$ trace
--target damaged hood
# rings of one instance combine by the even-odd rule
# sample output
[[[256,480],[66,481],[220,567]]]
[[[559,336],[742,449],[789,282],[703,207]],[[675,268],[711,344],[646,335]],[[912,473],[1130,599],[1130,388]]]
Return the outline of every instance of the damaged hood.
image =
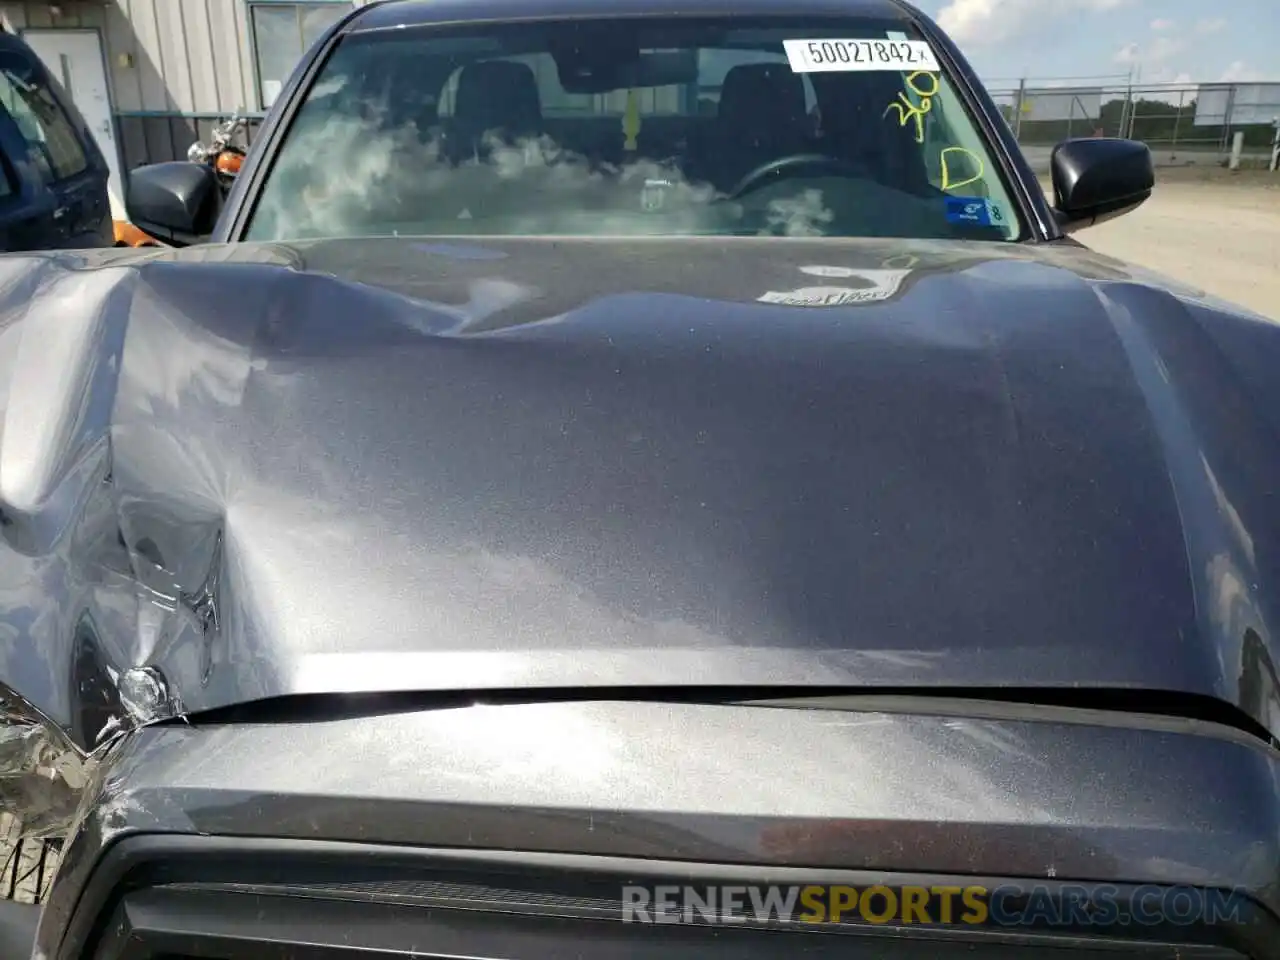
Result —
[[[120,726],[289,694],[698,684],[970,688],[1118,687],[1214,697],[1280,730],[1274,658],[1280,513],[1277,507],[1280,328],[1073,246],[697,239],[608,240],[342,241],[0,257],[0,682],[86,749]]]

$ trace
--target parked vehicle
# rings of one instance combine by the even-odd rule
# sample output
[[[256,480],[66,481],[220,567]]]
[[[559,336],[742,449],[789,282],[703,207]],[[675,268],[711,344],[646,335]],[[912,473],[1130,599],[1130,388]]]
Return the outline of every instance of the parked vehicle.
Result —
[[[215,126],[207,143],[200,141],[193,143],[188,151],[188,162],[208,165],[215,171],[223,195],[229,192],[245,155],[244,147],[234,143],[236,134],[247,127],[247,119],[237,112]],[[153,247],[162,245],[155,237],[126,221],[115,221],[116,246]]]
[[[80,112],[32,49],[18,36],[5,32],[0,33],[0,252],[112,246],[114,239],[108,191],[109,167]]]
[[[113,224],[114,246],[119,247],[155,247],[163,245],[153,237],[126,220],[115,220]]]
[[[188,149],[188,162],[207,164],[215,171],[224,194],[228,193],[240,169],[246,152],[244,147],[234,142],[237,134],[247,129],[247,119],[238,112],[218,124],[212,132],[208,143],[196,142]]]
[[[0,314],[0,675],[29,748],[9,753],[23,821],[66,831],[64,855],[34,935],[40,960],[441,957],[986,958],[1269,960],[1280,956],[1280,512],[1280,326],[1088,248],[1068,234],[1138,207],[1155,188],[1148,149],[1129,140],[1072,139],[1053,152],[1051,202],[961,52],[930,18],[895,0],[392,0],[357,7],[315,43],[257,133],[228,195],[208,162],[170,162],[132,171],[131,220],[182,250],[90,252],[60,264],[10,259]],[[746,893],[817,884],[862,894],[846,918],[748,915]],[[736,890],[728,923],[681,923],[678,893]],[[654,923],[621,923],[635,887],[674,906]],[[1198,908],[1211,893],[1240,898],[1225,914]],[[963,920],[938,901],[965,890]]]

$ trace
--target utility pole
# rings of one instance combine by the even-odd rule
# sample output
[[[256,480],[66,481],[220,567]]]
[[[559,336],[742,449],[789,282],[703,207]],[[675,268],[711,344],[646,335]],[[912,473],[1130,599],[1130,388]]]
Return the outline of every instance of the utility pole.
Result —
[[[1122,109],[1117,136],[1122,139],[1127,138],[1128,132],[1131,128],[1131,120],[1130,116],[1133,105],[1133,77],[1134,69],[1131,64],[1128,72],[1126,96]]]
[[[1142,66],[1140,61],[1134,68],[1131,76],[1129,94],[1130,105],[1128,130],[1126,136],[1132,140],[1135,127],[1137,104],[1134,93],[1134,88],[1135,84],[1140,86],[1141,82],[1141,78]]]
[[[1019,139],[1021,134],[1021,128],[1023,116],[1025,109],[1026,85],[1026,79],[1024,75],[1019,84],[1014,111],[1014,129],[1015,139]]]

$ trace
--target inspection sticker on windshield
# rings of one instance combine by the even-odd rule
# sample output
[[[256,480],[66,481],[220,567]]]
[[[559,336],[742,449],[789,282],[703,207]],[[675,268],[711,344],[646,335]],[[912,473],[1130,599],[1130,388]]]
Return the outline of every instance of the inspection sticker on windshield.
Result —
[[[990,226],[1004,223],[1004,218],[999,208],[988,199],[979,197],[967,197],[949,196],[945,198],[946,206],[946,218],[949,222],[982,226]]]
[[[922,71],[937,72],[940,68],[933,51],[927,42],[908,40],[877,40],[827,39],[823,40],[784,40],[784,47],[792,70],[797,73],[820,72],[883,71],[907,72]]]
[[[996,219],[992,214],[992,203],[985,197],[947,197],[947,223],[958,223],[971,224],[975,227],[991,227],[992,221]]]

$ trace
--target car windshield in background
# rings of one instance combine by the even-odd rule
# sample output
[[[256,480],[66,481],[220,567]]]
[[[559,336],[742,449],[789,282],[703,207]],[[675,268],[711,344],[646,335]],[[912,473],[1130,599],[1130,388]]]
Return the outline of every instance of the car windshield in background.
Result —
[[[475,235],[896,237],[1006,241],[1019,239],[1023,229],[987,143],[928,44],[906,24],[853,18],[821,21],[656,18],[548,21],[370,31],[345,37],[329,58],[286,134],[247,232],[250,241],[349,236]]]

